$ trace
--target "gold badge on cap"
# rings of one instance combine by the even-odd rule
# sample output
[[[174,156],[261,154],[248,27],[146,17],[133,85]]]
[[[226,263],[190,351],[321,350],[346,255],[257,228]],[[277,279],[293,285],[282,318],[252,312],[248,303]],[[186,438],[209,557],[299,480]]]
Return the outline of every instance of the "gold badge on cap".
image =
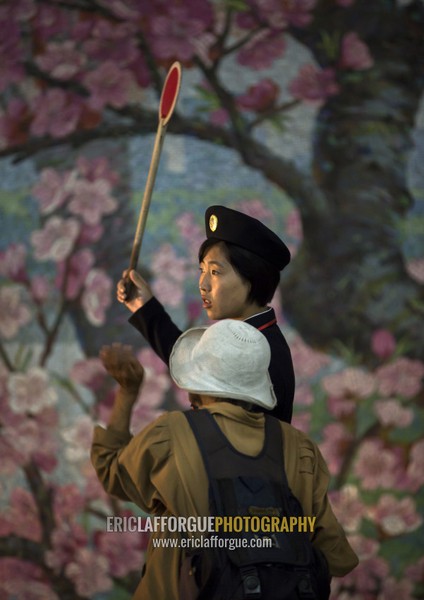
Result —
[[[216,215],[214,214],[213,213],[210,217],[209,222],[209,227],[212,232],[215,232],[217,228],[218,224],[218,219]]]

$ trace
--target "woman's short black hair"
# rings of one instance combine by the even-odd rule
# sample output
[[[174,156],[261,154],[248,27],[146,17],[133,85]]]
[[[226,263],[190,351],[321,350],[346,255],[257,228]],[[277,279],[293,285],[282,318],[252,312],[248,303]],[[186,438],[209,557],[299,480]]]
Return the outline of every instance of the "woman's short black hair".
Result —
[[[247,300],[252,303],[256,303],[261,306],[265,306],[272,300],[280,280],[280,272],[277,267],[248,250],[233,244],[212,238],[208,238],[200,246],[198,255],[200,264],[203,261],[205,256],[211,247],[217,244],[221,244],[228,260],[234,269],[240,276],[244,280],[250,284],[250,291]]]

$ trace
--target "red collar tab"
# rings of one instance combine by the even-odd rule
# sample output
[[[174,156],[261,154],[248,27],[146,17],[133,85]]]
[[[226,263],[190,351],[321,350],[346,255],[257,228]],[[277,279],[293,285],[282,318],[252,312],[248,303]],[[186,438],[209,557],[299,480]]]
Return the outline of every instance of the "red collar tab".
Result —
[[[277,319],[275,318],[270,321],[257,328],[260,332],[261,331],[277,323]]]

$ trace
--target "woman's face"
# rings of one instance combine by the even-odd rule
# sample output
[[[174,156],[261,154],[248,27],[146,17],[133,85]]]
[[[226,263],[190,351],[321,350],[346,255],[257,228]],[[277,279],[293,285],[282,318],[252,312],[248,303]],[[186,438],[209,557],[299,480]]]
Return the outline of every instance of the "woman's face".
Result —
[[[204,307],[210,320],[218,320],[229,318],[243,320],[254,314],[255,310],[252,311],[252,304],[247,299],[250,289],[250,284],[241,278],[229,262],[223,247],[221,243],[217,243],[206,252],[200,265],[199,287]]]

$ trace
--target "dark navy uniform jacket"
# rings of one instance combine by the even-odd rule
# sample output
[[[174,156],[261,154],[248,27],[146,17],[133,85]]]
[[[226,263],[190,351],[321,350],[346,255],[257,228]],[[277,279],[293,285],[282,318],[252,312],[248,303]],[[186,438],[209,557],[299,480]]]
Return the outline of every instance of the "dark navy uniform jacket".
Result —
[[[269,342],[271,350],[271,358],[269,371],[277,401],[276,407],[270,411],[265,411],[283,421],[291,423],[292,415],[295,381],[294,372],[290,349],[283,334],[277,324],[275,313],[273,309],[269,309],[244,321],[260,330]],[[129,318],[129,322],[140,332],[159,357],[169,366],[169,360],[172,349],[177,339],[183,333],[172,320],[159,301],[154,297],[139,309]]]

